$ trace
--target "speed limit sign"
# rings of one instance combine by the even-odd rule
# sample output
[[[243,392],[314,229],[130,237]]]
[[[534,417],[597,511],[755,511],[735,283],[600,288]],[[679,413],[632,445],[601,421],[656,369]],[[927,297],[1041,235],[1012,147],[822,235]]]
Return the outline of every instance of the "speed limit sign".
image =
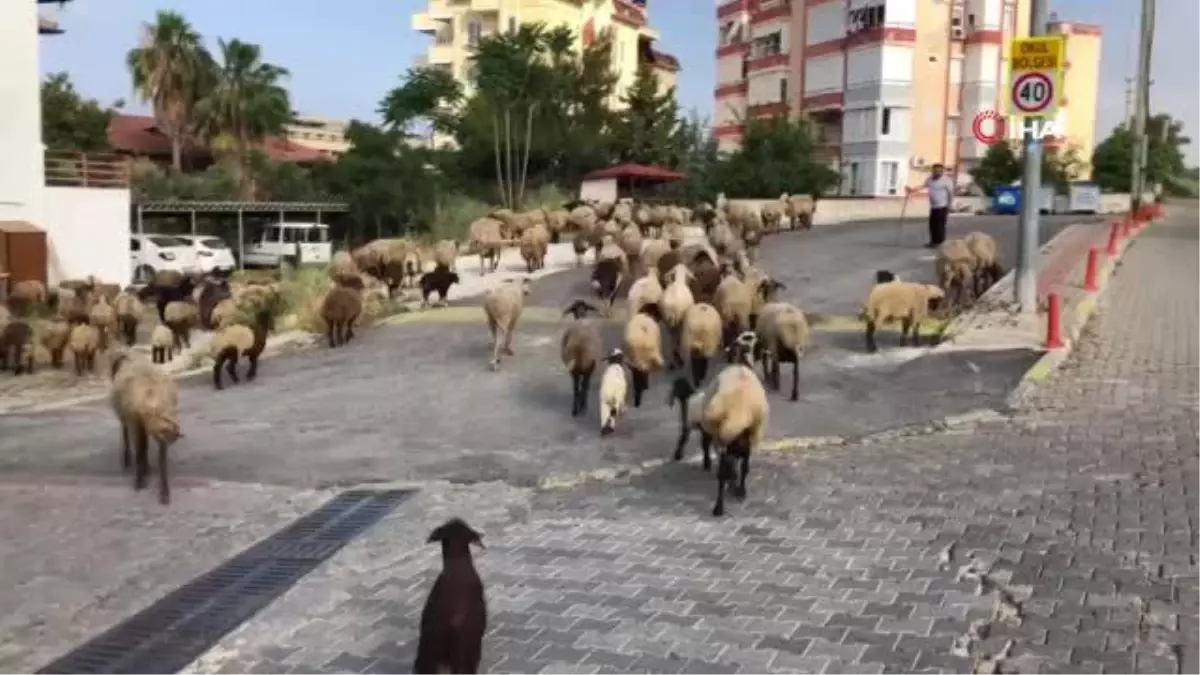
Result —
[[[1054,78],[1040,72],[1028,72],[1013,79],[1011,90],[1011,99],[1014,109],[1021,114],[1030,115],[1042,115],[1051,107],[1055,99]]]

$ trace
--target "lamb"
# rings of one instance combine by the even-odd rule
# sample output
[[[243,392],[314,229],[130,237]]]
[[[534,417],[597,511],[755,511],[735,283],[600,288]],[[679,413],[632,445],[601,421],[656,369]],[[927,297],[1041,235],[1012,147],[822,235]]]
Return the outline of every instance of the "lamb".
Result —
[[[784,219],[786,207],[782,202],[767,202],[762,205],[760,209],[761,217],[763,225],[768,232],[773,232],[779,230]]]
[[[719,222],[713,226],[708,235],[709,241],[718,254],[724,255],[734,243],[736,236],[731,228],[723,222]]]
[[[0,370],[8,368],[11,359],[14,369],[14,375],[18,376],[26,372],[33,375],[34,369],[34,352],[33,331],[30,325],[24,321],[13,321],[6,324],[0,332]]]
[[[449,289],[454,284],[460,283],[460,276],[447,265],[439,264],[433,270],[421,276],[419,282],[422,298],[422,308],[429,307],[429,296],[436,291],[439,298],[439,303],[444,307],[447,303]]]
[[[519,280],[511,279],[492,289],[486,294],[483,306],[492,340],[492,357],[489,365],[494,372],[499,369],[502,355],[513,355],[512,344],[516,326],[523,309],[524,297],[530,292],[530,283],[528,277]]]
[[[945,292],[952,307],[962,307],[973,285],[972,281],[974,264],[974,258],[963,239],[951,239],[943,242],[938,248],[935,263],[939,285]]]
[[[723,344],[730,347],[738,336],[752,329],[752,312],[754,308],[753,298],[754,290],[744,282],[733,275],[727,275],[720,283],[715,291],[713,304],[723,320],[724,331]]]
[[[336,286],[328,291],[323,300],[320,312],[321,317],[326,326],[327,336],[330,348],[334,348],[344,345],[354,337],[354,326],[363,309],[362,294],[358,290],[342,286]]]
[[[619,234],[618,244],[624,253],[632,268],[634,263],[639,261],[644,243],[644,239],[640,230],[637,225],[629,225]]]
[[[757,322],[756,331],[759,356],[762,360],[763,378],[775,391],[779,391],[781,387],[780,362],[792,364],[793,383],[789,401],[798,401],[799,361],[810,345],[809,325],[803,312],[793,305],[782,302],[773,302],[764,305]]]
[[[51,363],[54,368],[61,368],[63,364],[63,354],[68,342],[72,329],[72,325],[62,317],[55,317],[46,323],[42,335],[42,343],[50,355]]]
[[[157,273],[153,284],[148,285],[138,292],[139,299],[145,301],[154,298],[160,321],[166,323],[166,307],[173,302],[182,302],[190,300],[196,284],[195,279],[189,276],[185,277],[174,271],[164,270]]]
[[[571,315],[576,319],[565,331],[561,340],[560,350],[563,363],[572,379],[572,416],[576,417],[586,410],[590,381],[603,348],[603,342],[597,325],[590,321],[581,320],[590,312],[598,312],[597,308],[582,300],[577,300],[564,310],[564,316]]]
[[[116,314],[116,321],[118,330],[125,340],[127,345],[131,346],[136,343],[136,332],[143,310],[143,305],[134,293],[121,292],[114,301],[114,307]]]
[[[490,271],[495,272],[498,266],[504,242],[501,230],[503,223],[495,218],[485,217],[474,221],[469,225],[468,244],[468,250],[479,255],[480,259],[480,272],[481,276],[487,273],[486,261],[491,260]]]
[[[167,326],[163,324],[157,324],[151,332],[150,339],[152,362],[156,364],[163,364],[173,359],[175,351],[175,340],[173,331]]]
[[[658,371],[664,366],[661,344],[661,333],[658,322],[662,319],[659,305],[651,303],[643,306],[639,312],[631,316],[625,327],[623,337],[623,351],[626,355],[626,362],[630,369],[633,388],[633,404],[635,408],[640,407],[643,394],[649,387],[649,376]]]
[[[999,261],[997,242],[989,235],[982,232],[972,232],[963,239],[972,257],[973,267],[974,293],[975,297],[980,296],[1004,275],[1004,270]]]
[[[873,353],[878,350],[874,335],[878,324],[899,320],[902,324],[902,345],[911,330],[913,345],[919,344],[919,326],[930,310],[930,305],[946,298],[946,293],[939,286],[899,281],[893,281],[875,285],[871,290],[862,312],[866,325],[865,337],[868,351]]]
[[[661,302],[663,292],[663,288],[659,280],[657,269],[653,267],[648,267],[644,275],[632,284],[627,295],[628,314],[632,316],[640,312],[642,307],[648,304],[657,304]]]
[[[182,436],[178,417],[178,390],[176,382],[165,373],[140,357],[124,353],[115,356],[111,364],[110,402],[122,428],[122,467],[127,470],[134,461],[132,455],[136,455],[134,488],[139,491],[146,486],[149,470],[149,439],[154,439],[158,445],[159,501],[163,506],[170,503],[167,457],[169,447]],[[131,454],[130,439],[132,433],[134,450]]]
[[[722,280],[727,274],[727,270],[724,266],[720,266],[711,260],[705,255],[701,255],[690,267],[694,277],[689,284],[689,288],[692,292],[695,302],[703,302],[711,304],[714,300],[716,290]]]
[[[474,566],[470,549],[471,544],[483,545],[481,535],[460,519],[454,518],[431,532],[428,543],[440,543],[442,548],[442,570],[435,582],[423,608],[417,654],[412,670],[415,674],[456,673],[479,673],[483,639],[487,624],[487,609],[483,585]]]
[[[175,336],[175,343],[177,350],[181,347],[190,348],[191,329],[196,325],[198,318],[198,311],[195,305],[188,301],[173,301],[164,307],[163,318],[163,323],[171,328]]]
[[[246,379],[252,382],[256,377],[259,357],[264,350],[271,325],[271,313],[266,310],[259,310],[255,317],[253,328],[240,324],[229,325],[219,330],[214,334],[210,343],[210,352],[214,359],[212,372],[214,388],[220,391],[223,387],[221,380],[221,369],[224,365],[230,377],[236,385],[239,381],[236,367],[240,356],[247,358],[249,363]]]
[[[239,308],[237,302],[230,298],[220,300],[213,308],[210,313],[210,322],[213,328],[218,330],[232,324],[236,319],[239,313]]]
[[[733,482],[736,474],[732,461],[740,459],[740,477],[732,491],[739,501],[745,499],[750,455],[761,444],[769,418],[769,409],[764,388],[754,372],[751,361],[756,341],[755,333],[747,332],[740,336],[734,346],[737,363],[725,367],[715,380],[699,392],[685,377],[675,378],[669,402],[672,406],[677,402],[681,405],[680,417],[681,429],[674,456],[674,461],[679,461],[693,426],[700,429],[705,470],[710,468],[709,448],[715,440],[718,446],[718,496],[712,512],[714,517],[724,516],[724,499],[727,483]]]
[[[688,308],[694,304],[694,297],[687,283],[695,277],[685,265],[679,264],[674,267],[667,277],[669,283],[664,289],[661,305],[663,318],[674,338],[675,349],[672,361],[677,365],[681,364],[682,360],[678,350],[679,327]]]
[[[716,309],[707,303],[696,303],[689,307],[684,314],[680,331],[679,348],[682,362],[690,365],[696,388],[700,387],[706,376],[710,359],[715,358],[722,345],[722,320]]]
[[[607,364],[601,378],[599,396],[599,412],[601,427],[601,436],[606,436],[614,432],[617,419],[624,411],[627,405],[628,385],[624,363],[624,355],[620,349],[614,349],[605,360]]]
[[[25,313],[32,306],[46,303],[47,295],[45,284],[37,280],[25,280],[14,283],[8,293],[8,305],[14,313],[21,314]]]
[[[442,239],[435,244],[433,252],[433,259],[435,267],[440,266],[445,267],[451,271],[457,271],[455,266],[458,249],[457,244],[453,239]]]
[[[89,311],[90,322],[100,331],[101,341],[101,349],[107,349],[110,336],[113,335],[117,322],[117,314],[115,310],[103,295],[97,295],[95,304]]]
[[[619,258],[603,258],[593,267],[591,284],[596,293],[605,302],[603,311],[606,316],[610,314],[624,279],[623,267]]]
[[[332,255],[328,270],[330,279],[337,283],[343,283],[348,280],[357,281],[359,278],[360,271],[351,253],[347,251],[338,251]]]
[[[542,225],[535,225],[526,229],[521,233],[519,247],[519,251],[527,267],[527,271],[531,273],[543,268],[549,240],[549,234]]]
[[[564,209],[555,209],[546,212],[546,227],[550,235],[550,243],[559,243],[562,233],[566,230],[569,216],[569,212]]]
[[[813,225],[813,216],[815,209],[815,203],[812,195],[789,195],[785,193],[781,198],[785,204],[785,213],[790,223],[790,227],[799,227],[803,229],[811,229]]]
[[[73,356],[76,375],[82,377],[85,372],[94,372],[95,366],[95,357],[101,346],[101,334],[97,328],[89,324],[77,324],[72,327],[68,340],[68,344]]]

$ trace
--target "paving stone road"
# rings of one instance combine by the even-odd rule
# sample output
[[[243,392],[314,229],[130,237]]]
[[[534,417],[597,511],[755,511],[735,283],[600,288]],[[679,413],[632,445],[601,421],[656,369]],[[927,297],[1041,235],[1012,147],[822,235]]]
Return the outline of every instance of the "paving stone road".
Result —
[[[419,607],[436,572],[436,551],[419,544],[428,530],[448,515],[464,515],[486,534],[487,550],[476,556],[488,589],[491,617],[485,651],[487,672],[967,672],[996,656],[1003,672],[1197,672],[1197,603],[1198,355],[1197,222],[1194,216],[1154,226],[1129,250],[1105,304],[1064,369],[1003,418],[943,432],[804,453],[755,456],[748,500],[719,522],[707,516],[715,482],[692,462],[621,480],[541,493],[503,484],[431,487],[188,668],[192,672],[397,672],[411,664]]]

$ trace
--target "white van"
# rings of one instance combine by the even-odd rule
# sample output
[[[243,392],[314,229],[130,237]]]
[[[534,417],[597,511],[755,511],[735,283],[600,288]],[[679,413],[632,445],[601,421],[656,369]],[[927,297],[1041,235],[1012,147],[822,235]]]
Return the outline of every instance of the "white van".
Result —
[[[328,226],[320,223],[312,223],[280,222],[264,228],[259,241],[251,243],[245,250],[243,265],[247,267],[273,267],[279,265],[284,256],[299,256],[301,265],[319,264],[326,265],[330,262],[332,254],[332,245],[329,240]]]

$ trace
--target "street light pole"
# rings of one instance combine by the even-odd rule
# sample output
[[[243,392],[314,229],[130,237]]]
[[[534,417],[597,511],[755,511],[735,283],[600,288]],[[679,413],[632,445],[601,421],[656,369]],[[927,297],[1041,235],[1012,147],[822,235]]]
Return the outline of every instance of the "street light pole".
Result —
[[[1034,314],[1037,310],[1037,290],[1035,260],[1039,239],[1039,221],[1041,201],[1042,163],[1042,141],[1026,127],[1023,139],[1023,168],[1021,190],[1021,211],[1019,223],[1018,255],[1014,288],[1014,298],[1021,314]],[[1049,0],[1033,0],[1031,10],[1030,37],[1044,36],[1047,31]]]
[[[1146,136],[1146,123],[1148,114],[1152,47],[1155,17],[1155,0],[1142,0],[1141,9],[1137,83],[1133,124],[1133,153],[1131,177],[1131,212],[1135,212],[1141,207],[1142,197],[1145,192],[1148,157],[1148,140]]]

